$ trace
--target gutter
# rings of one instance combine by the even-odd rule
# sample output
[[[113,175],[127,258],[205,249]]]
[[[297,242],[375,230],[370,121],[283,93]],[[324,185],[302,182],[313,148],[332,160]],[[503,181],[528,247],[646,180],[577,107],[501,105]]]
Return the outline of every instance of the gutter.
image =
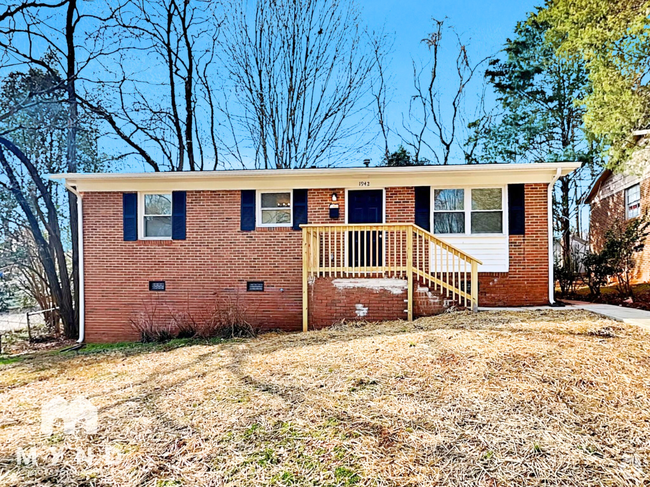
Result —
[[[556,173],[548,187],[548,195],[547,199],[548,207],[548,235],[549,243],[548,241],[549,273],[549,302],[551,305],[555,304],[554,293],[554,275],[553,234],[553,214],[552,210],[553,200],[553,193],[555,184],[561,176],[562,167],[556,169]]]
[[[78,312],[79,320],[79,337],[77,341],[80,344],[84,342],[85,338],[85,294],[84,271],[84,257],[83,234],[83,201],[81,193],[78,192],[74,186],[72,186],[66,181],[65,185],[66,189],[73,193],[77,198],[78,226],[78,246],[79,258],[78,262],[79,270],[79,308]]]

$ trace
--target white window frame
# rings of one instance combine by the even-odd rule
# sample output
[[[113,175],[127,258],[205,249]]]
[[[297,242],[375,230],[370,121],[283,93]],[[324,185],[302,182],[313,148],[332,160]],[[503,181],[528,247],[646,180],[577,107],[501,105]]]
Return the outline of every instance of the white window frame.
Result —
[[[430,199],[431,203],[430,222],[431,233],[434,233],[434,220],[435,190],[452,189],[460,189],[464,190],[465,233],[434,234],[437,236],[443,237],[453,237],[462,236],[478,238],[482,237],[501,236],[505,236],[509,234],[508,223],[508,216],[507,185],[483,186],[459,186],[432,186]],[[500,211],[502,212],[502,232],[496,233],[471,233],[471,218],[472,214],[471,203],[471,194],[472,190],[481,189],[497,189],[501,189],[502,197],[502,207]],[[477,212],[485,211],[490,212],[499,210],[474,210]]]
[[[293,227],[293,190],[279,189],[277,190],[272,190],[256,191],[256,227],[268,228],[279,227]],[[289,213],[290,213],[290,223],[276,223],[266,224],[262,223],[262,209],[261,205],[262,199],[262,194],[275,194],[278,193],[289,193],[290,199]],[[267,208],[267,210],[273,210],[273,208]]]
[[[466,220],[466,233],[471,235],[484,236],[489,236],[502,235],[506,234],[507,228],[506,202],[507,187],[495,186],[493,187],[476,187],[470,189],[469,202],[469,220]],[[501,204],[502,222],[502,228],[501,232],[489,233],[471,233],[471,219],[473,213],[487,213],[499,211],[500,210],[473,210],[471,207],[471,192],[474,190],[479,190],[482,189],[501,189],[502,200]]]
[[[431,205],[431,231],[434,235],[451,236],[457,236],[467,234],[467,197],[468,189],[463,187],[457,187],[439,188],[432,188],[431,199],[430,197]],[[445,233],[435,234],[435,213],[464,213],[464,221],[465,227],[464,232],[456,233]],[[463,210],[435,210],[435,191],[440,191],[442,190],[463,190]]]
[[[145,195],[169,195],[172,202],[172,209],[170,214],[170,218],[173,218],[173,205],[172,192],[154,191],[148,192],[138,192],[138,238],[142,240],[172,240],[172,235],[165,237],[159,237],[153,236],[151,237],[145,236]]]
[[[624,190],[625,210],[626,221],[627,220],[640,216],[641,212],[641,193],[640,182],[635,184],[628,187]],[[628,197],[630,190],[635,187],[638,187],[639,189],[638,207],[638,214],[634,216],[630,216],[630,212],[629,210],[630,206],[630,202]]]

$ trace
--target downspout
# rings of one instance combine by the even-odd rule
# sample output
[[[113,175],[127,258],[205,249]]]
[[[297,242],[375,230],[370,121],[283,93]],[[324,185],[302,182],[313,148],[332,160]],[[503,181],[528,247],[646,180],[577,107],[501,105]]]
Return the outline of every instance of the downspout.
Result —
[[[80,344],[84,342],[85,338],[85,296],[84,273],[84,257],[83,234],[83,207],[82,196],[75,188],[66,182],[65,187],[77,197],[78,227],[78,245],[79,257],[78,261],[79,271],[79,308],[78,312],[79,320],[79,337],[77,341]]]
[[[557,168],[556,174],[554,176],[548,187],[548,236],[549,240],[548,244],[549,270],[549,302],[551,305],[555,303],[554,294],[554,260],[553,249],[554,245],[553,236],[553,213],[552,209],[553,201],[553,193],[555,184],[561,176],[561,168]]]

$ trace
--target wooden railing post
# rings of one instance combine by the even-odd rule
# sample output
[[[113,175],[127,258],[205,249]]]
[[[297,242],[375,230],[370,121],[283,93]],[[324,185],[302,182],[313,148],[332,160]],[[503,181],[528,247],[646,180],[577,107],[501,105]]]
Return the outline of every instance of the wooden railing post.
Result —
[[[307,228],[303,228],[302,231],[302,300],[303,316],[302,318],[303,332],[308,331],[308,268],[310,260],[308,244],[309,244],[309,240],[308,234],[311,235],[311,230]]]
[[[478,311],[478,265],[476,261],[472,261],[471,266],[471,308],[473,312]]]
[[[410,227],[406,227],[406,259],[408,294],[408,321],[413,321],[413,229]]]

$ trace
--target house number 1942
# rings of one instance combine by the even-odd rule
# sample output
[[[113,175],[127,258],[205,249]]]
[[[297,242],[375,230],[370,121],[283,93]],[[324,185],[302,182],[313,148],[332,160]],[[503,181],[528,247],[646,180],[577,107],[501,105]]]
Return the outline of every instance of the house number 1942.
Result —
[[[370,181],[359,181],[359,186],[362,187],[369,187],[370,185]]]

